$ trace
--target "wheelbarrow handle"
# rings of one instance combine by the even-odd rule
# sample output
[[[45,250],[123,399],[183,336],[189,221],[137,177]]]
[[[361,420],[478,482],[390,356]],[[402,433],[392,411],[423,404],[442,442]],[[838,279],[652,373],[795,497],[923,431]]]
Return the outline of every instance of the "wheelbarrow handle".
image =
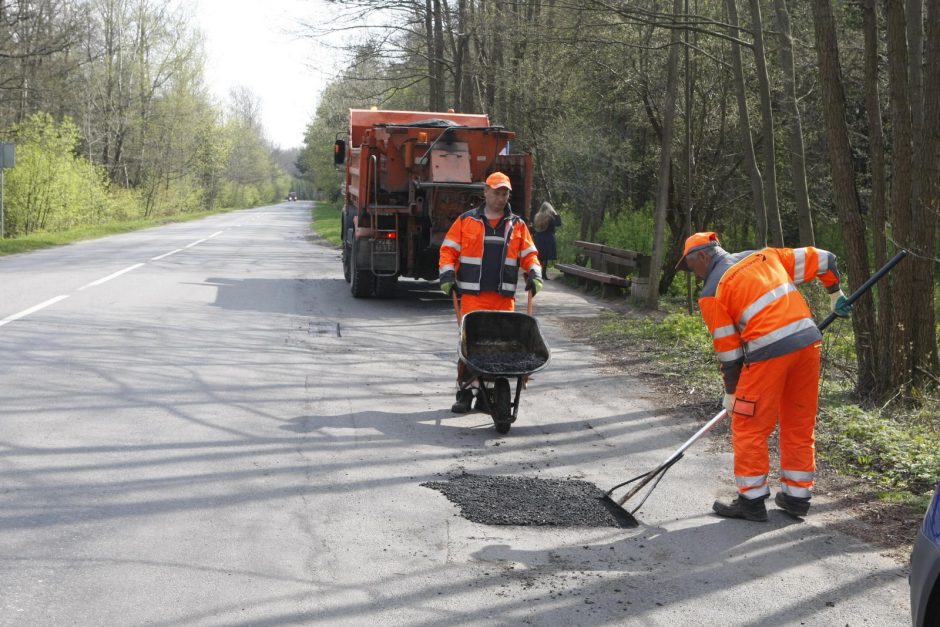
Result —
[[[452,289],[451,292],[452,301],[457,323],[458,327],[461,325],[462,317],[460,304],[456,293],[456,289]]]
[[[531,316],[534,311],[534,296],[532,291],[527,291],[528,296],[527,299],[527,314]]]

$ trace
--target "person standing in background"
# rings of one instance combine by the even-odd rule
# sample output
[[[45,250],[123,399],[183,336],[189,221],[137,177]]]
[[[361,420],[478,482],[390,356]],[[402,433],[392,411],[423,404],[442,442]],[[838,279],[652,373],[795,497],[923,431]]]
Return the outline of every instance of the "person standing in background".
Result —
[[[561,217],[549,202],[543,202],[533,221],[533,235],[544,279],[548,281],[548,263],[557,259],[557,245],[555,231],[562,226]]]

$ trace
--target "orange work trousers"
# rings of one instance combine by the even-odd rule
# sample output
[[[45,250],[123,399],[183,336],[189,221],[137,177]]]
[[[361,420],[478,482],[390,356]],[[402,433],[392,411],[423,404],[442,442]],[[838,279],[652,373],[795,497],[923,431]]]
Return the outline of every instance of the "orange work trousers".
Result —
[[[817,342],[795,352],[767,360],[748,364],[743,367],[735,393],[735,401],[732,414],[732,438],[735,480],[739,493],[747,498],[759,498],[769,494],[768,478],[769,468],[768,439],[779,420],[779,439],[782,491],[794,497],[809,498],[813,487],[815,468],[815,438],[814,433],[818,404],[821,343]]]

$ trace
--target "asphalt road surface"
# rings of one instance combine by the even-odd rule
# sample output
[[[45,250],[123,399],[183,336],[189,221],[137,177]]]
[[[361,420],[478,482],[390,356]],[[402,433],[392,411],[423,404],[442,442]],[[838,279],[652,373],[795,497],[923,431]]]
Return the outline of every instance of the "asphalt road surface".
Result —
[[[730,458],[697,445],[668,475],[639,513],[639,528],[487,526],[467,521],[443,494],[419,484],[463,473],[585,480],[604,488],[654,467],[695,431],[682,417],[654,409],[652,392],[635,380],[605,371],[595,353],[565,336],[559,318],[596,315],[599,305],[552,281],[538,298],[536,312],[553,359],[522,394],[519,420],[501,437],[486,414],[452,415],[457,329],[450,304],[430,282],[401,281],[396,300],[353,299],[343,278],[338,251],[310,237],[310,203],[286,203],[0,259],[0,625],[666,625],[909,625],[906,569],[869,546],[808,520],[801,524],[772,509],[769,524],[720,519],[709,513],[713,499],[731,491]]]

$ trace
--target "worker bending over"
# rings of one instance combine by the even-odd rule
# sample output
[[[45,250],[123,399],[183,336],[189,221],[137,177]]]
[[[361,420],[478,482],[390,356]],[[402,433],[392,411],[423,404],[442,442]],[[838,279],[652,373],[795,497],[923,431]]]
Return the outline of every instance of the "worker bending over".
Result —
[[[542,288],[542,272],[536,248],[525,221],[510,211],[509,200],[511,185],[509,177],[501,172],[493,172],[486,180],[483,205],[461,214],[448,231],[440,249],[439,278],[441,290],[448,297],[455,286],[460,297],[460,315],[479,310],[514,311],[519,267],[525,271],[527,291],[537,294]],[[466,413],[470,411],[474,395],[471,379],[467,379],[463,362],[458,360],[457,390],[456,401],[451,408],[454,413]]]
[[[769,470],[768,439],[779,419],[781,490],[775,495],[775,503],[786,512],[797,517],[808,514],[815,469],[815,443],[814,432],[818,403],[821,334],[797,286],[817,277],[830,293],[832,310],[837,316],[848,317],[851,308],[842,292],[836,259],[832,253],[810,246],[802,248],[769,248],[732,254],[722,249],[715,232],[700,232],[688,237],[677,269],[692,271],[704,284],[698,306],[713,339],[724,381],[723,407],[730,413],[737,497],[729,503],[717,500],[712,507],[719,516],[767,521],[765,501],[769,495],[768,476]]]

